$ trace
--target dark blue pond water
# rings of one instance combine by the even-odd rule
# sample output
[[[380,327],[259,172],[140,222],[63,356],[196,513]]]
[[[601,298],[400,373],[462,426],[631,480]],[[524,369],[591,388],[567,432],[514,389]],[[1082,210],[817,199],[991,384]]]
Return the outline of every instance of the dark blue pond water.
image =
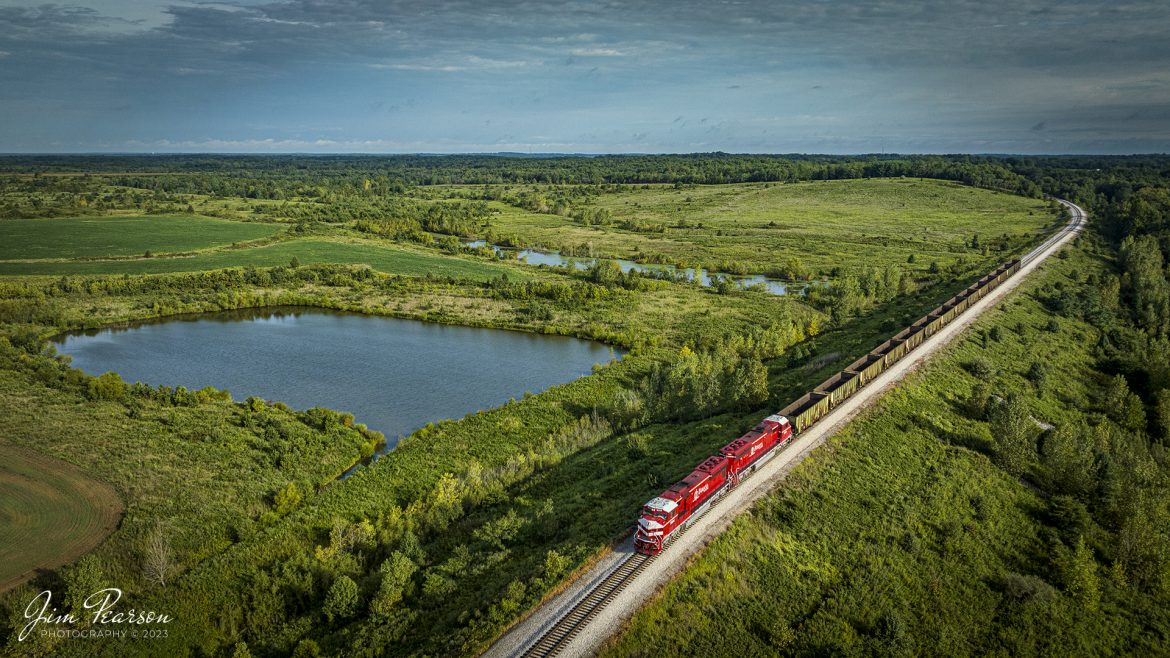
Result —
[[[74,365],[93,375],[115,370],[126,380],[196,389],[208,386],[229,390],[238,401],[250,396],[285,402],[295,408],[325,407],[354,414],[356,420],[387,435],[387,449],[424,424],[497,406],[509,400],[590,374],[593,364],[608,362],[620,355],[604,344],[579,339],[426,323],[417,321],[315,310],[295,310],[220,313],[173,319],[126,328],[106,329],[59,337],[58,350],[72,357]]]

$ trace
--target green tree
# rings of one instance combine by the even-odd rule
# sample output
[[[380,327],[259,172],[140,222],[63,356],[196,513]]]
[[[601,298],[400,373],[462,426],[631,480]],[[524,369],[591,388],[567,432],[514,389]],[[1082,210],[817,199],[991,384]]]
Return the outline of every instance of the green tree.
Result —
[[[86,555],[75,564],[62,570],[62,578],[66,587],[65,598],[68,604],[69,611],[84,624],[88,624],[87,617],[88,610],[84,606],[84,601],[92,595],[108,586],[99,560],[94,555]]]
[[[440,478],[432,492],[426,517],[428,527],[437,531],[445,530],[449,523],[463,515],[463,503],[460,484],[458,480],[453,474],[445,473]]]
[[[357,584],[348,576],[342,575],[335,580],[328,592],[322,609],[330,623],[337,619],[349,618],[356,612],[359,602],[359,592]]]
[[[1083,536],[1078,539],[1075,549],[1071,552],[1066,549],[1062,558],[1061,570],[1066,591],[1077,603],[1083,610],[1094,611],[1098,609],[1100,600],[1100,585],[1097,564],[1091,549],[1086,546]]]
[[[1047,386],[1050,376],[1051,368],[1047,363],[1040,361],[1034,361],[1029,368],[1026,374],[1026,378],[1034,384],[1039,392],[1043,392]]]
[[[1128,580],[1143,591],[1156,594],[1170,595],[1170,537],[1165,536],[1165,529],[1170,526],[1170,514],[1165,505],[1148,495],[1142,494],[1134,507],[1133,512],[1126,517],[1117,536],[1117,562],[1121,565]]]
[[[1129,389],[1126,378],[1119,374],[1113,377],[1106,389],[1104,397],[1104,409],[1108,415],[1124,427],[1132,431],[1143,431],[1146,426],[1146,418],[1144,406],[1140,398]]]
[[[232,654],[232,658],[253,658],[246,642],[241,641],[235,644],[233,653]]]
[[[515,509],[509,509],[505,515],[491,520],[485,523],[472,534],[475,539],[489,543],[498,550],[504,549],[505,543],[514,539],[527,522],[525,518],[516,513]]]
[[[321,655],[321,650],[317,642],[311,639],[302,639],[297,645],[292,654],[292,658],[319,658]]]
[[[570,558],[560,555],[556,550],[549,550],[546,554],[546,558],[543,567],[543,575],[547,581],[552,581],[564,574],[570,564]]]
[[[968,416],[976,420],[982,420],[986,418],[991,392],[990,385],[984,381],[980,381],[974,385],[964,404]]]
[[[298,506],[302,500],[302,495],[294,482],[289,482],[286,486],[276,493],[274,500],[275,513],[282,516],[286,515]]]
[[[1155,398],[1154,409],[1155,419],[1160,431],[1161,438],[1164,443],[1170,444],[1170,389],[1162,389],[1156,394]]]
[[[398,551],[394,551],[382,564],[378,569],[382,579],[378,589],[371,601],[370,607],[371,613],[384,617],[389,616],[395,607],[408,593],[412,578],[418,567],[410,558]]]
[[[745,409],[755,408],[768,399],[768,374],[766,366],[757,359],[743,359],[735,370],[732,379],[729,395],[733,404]]]
[[[1041,463],[1047,487],[1051,491],[1078,497],[1084,497],[1090,494],[1097,479],[1095,458],[1091,436],[1088,428],[1082,423],[1067,423],[1047,433],[1044,437],[1041,448]]]
[[[991,414],[990,427],[996,451],[996,462],[1007,472],[1016,476],[1022,476],[1035,456],[1034,425],[1027,408],[1018,395],[1011,395],[1002,403],[994,407]]]

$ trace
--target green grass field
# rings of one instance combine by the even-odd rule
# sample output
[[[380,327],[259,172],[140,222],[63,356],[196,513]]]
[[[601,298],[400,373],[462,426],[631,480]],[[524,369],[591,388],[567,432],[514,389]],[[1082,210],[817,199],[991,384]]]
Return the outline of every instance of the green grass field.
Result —
[[[0,263],[0,275],[60,275],[145,274],[200,271],[243,266],[268,267],[282,265],[287,266],[294,257],[303,265],[322,263],[363,263],[385,273],[418,276],[429,274],[483,280],[494,278],[505,272],[511,277],[524,276],[521,268],[446,256],[398,247],[387,243],[363,242],[346,242],[310,238],[250,248],[220,250],[189,257],[115,260],[14,262]]]
[[[282,230],[282,226],[275,224],[237,222],[191,215],[151,215],[147,216],[117,216],[44,219],[9,219],[0,221],[0,260],[95,257],[140,255],[149,250],[156,254],[190,251],[272,236]]]
[[[0,593],[34,576],[38,570],[54,568],[71,562],[94,548],[114,530],[123,511],[123,505],[113,488],[90,477],[74,465],[25,449],[10,445],[0,445]]]
[[[983,245],[1006,234],[1008,251],[1023,247],[1054,221],[1047,202],[946,182],[918,179],[869,179],[776,184],[712,185],[676,188],[668,185],[626,186],[621,192],[600,194],[583,206],[609,210],[616,224],[624,220],[664,229],[632,231],[613,226],[585,226],[569,217],[531,212],[495,202],[491,230],[499,237],[516,237],[525,242],[560,250],[586,245],[599,255],[703,266],[717,270],[725,262],[740,264],[749,273],[767,273],[796,257],[811,273],[890,265],[925,271],[934,260],[944,267],[965,256],[968,262],[993,263],[1006,255],[994,250],[987,256],[969,243],[976,234]],[[914,255],[916,265],[906,263]]]

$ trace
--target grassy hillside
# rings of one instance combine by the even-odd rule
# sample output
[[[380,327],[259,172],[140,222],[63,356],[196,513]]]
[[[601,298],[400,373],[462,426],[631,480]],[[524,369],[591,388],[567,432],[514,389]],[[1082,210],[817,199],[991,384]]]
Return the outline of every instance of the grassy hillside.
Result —
[[[1162,427],[1132,420],[1133,397],[1098,357],[1099,329],[1082,318],[1053,316],[1052,303],[1064,293],[1090,296],[1110,270],[1100,251],[1078,248],[1044,265],[1039,275],[971,330],[955,346],[837,436],[715,542],[622,630],[603,656],[829,654],[1163,655],[1170,645],[1170,557],[1166,528],[1170,457],[1156,438]],[[1056,426],[1044,433],[1039,422]]]

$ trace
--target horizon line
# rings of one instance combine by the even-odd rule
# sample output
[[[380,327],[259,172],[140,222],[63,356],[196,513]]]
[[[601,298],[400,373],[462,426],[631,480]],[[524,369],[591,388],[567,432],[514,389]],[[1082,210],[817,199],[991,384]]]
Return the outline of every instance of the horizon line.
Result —
[[[531,152],[515,151],[388,151],[384,152],[346,151],[329,152],[323,151],[77,151],[70,152],[30,151],[0,152],[2,158],[33,156],[45,157],[96,156],[102,157],[147,156],[161,157],[176,156],[298,156],[318,157],[355,156],[374,157],[414,156],[444,157],[464,156],[531,157],[535,156],[558,157],[654,156],[722,155],[731,156],[750,156],[887,157],[910,156],[918,157],[933,156],[941,157],[964,156],[993,157],[1111,157],[1170,156],[1168,151],[1153,151],[1118,153],[1065,152],[1059,153],[1018,152],[869,152],[834,153],[793,151],[789,152],[735,152],[716,150],[712,151],[535,151]]]

